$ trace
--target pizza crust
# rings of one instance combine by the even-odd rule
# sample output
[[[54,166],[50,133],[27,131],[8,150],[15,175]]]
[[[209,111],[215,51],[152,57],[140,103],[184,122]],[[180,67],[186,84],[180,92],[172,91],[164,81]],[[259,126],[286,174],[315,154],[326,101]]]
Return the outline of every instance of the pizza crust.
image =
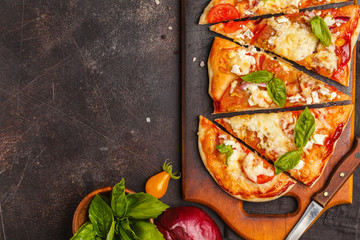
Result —
[[[209,86],[209,94],[214,101],[219,101],[231,82],[238,78],[233,74],[229,74],[224,71],[219,70],[227,68],[226,62],[223,61],[223,57],[221,51],[222,49],[239,47],[238,45],[232,42],[216,37],[213,43],[210,54],[208,60],[208,64]]]

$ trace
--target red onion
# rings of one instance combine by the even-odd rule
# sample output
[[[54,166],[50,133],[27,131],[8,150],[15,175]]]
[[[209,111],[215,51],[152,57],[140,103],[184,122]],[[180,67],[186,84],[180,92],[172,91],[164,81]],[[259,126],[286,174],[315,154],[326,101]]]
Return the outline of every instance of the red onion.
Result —
[[[177,207],[165,211],[161,216],[156,219],[156,224],[159,230],[163,235],[166,240],[222,240],[222,236],[220,231],[217,225],[213,220],[206,212],[199,208],[195,207]]]
[[[251,85],[256,85],[260,87],[265,87],[265,88],[267,87],[267,83],[251,83],[245,82],[245,83],[240,85],[239,88],[243,90],[244,90],[250,86]]]
[[[341,23],[345,23],[349,21],[350,19],[350,17],[344,16],[337,16],[339,17],[334,17],[334,20],[337,22]]]

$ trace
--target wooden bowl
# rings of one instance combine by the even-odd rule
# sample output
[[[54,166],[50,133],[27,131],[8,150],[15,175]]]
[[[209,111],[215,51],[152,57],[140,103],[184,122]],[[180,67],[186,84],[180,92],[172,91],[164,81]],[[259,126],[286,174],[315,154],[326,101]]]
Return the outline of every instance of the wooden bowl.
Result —
[[[88,211],[90,204],[92,200],[95,196],[96,194],[103,195],[109,198],[113,187],[109,186],[109,187],[102,188],[94,191],[87,195],[79,204],[75,211],[73,218],[72,229],[74,235],[78,229],[86,222],[89,221],[88,215]],[[129,189],[125,188],[125,193],[127,194],[131,194],[135,193],[135,192]],[[149,219],[151,220],[149,221],[153,223],[153,219]]]

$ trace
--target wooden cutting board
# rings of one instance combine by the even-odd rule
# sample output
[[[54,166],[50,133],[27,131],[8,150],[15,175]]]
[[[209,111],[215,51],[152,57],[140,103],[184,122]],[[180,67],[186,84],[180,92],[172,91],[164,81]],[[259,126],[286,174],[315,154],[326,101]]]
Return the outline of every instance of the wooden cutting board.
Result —
[[[353,141],[354,123],[354,113],[337,144],[335,151],[328,164],[321,179],[311,188],[299,183],[286,195],[296,197],[298,206],[295,212],[287,214],[275,215],[247,214],[243,208],[243,202],[232,197],[223,191],[214,181],[203,165],[197,149],[197,132],[199,115],[203,115],[211,120],[225,115],[212,115],[212,101],[207,92],[208,86],[208,80],[206,64],[211,45],[215,35],[208,30],[206,26],[198,26],[197,22],[202,11],[206,4],[189,0],[182,0],[182,7],[182,114],[182,162],[183,184],[183,196],[185,200],[203,204],[214,210],[237,234],[246,239],[284,239],[300,218],[311,200],[311,196],[323,187],[333,168],[351,147]],[[341,91],[352,97],[352,101],[345,102],[355,104],[355,80],[356,58],[354,52],[352,68],[352,80],[349,87],[345,87],[330,80],[322,77],[297,66],[301,70],[326,83],[336,87]],[[322,213],[331,207],[336,205],[352,203],[352,176]],[[322,108],[335,104],[321,104]],[[247,111],[240,114],[255,113]],[[206,67],[202,67],[202,60]],[[255,111],[259,112],[270,112],[268,111]]]

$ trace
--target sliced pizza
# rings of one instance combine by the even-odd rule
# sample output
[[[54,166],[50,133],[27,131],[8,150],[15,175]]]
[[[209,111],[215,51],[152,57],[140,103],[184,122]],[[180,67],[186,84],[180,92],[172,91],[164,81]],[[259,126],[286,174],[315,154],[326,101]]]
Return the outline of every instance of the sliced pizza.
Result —
[[[221,130],[209,120],[200,115],[198,135],[198,145],[201,158],[206,168],[217,183],[222,189],[234,197],[242,200],[256,202],[261,202],[273,200],[283,195],[291,189],[296,183],[293,179],[282,173],[276,175],[272,165],[251,151],[228,134]]]
[[[308,104],[315,104],[336,101],[350,100],[350,97],[331,86],[323,83],[296,69],[289,64],[262,51],[258,51],[252,46],[245,48],[233,42],[220,38],[215,38],[212,47],[208,61],[209,85],[209,93],[214,102],[214,113],[219,113],[241,111],[252,109],[288,107],[300,106]],[[283,86],[284,95],[276,95]],[[270,92],[276,88],[274,95]]]
[[[290,14],[294,13],[298,13],[300,9],[321,5],[340,2],[348,2],[348,0],[315,0],[311,1],[305,0],[273,0],[269,1],[263,0],[211,0],[209,4],[208,4],[200,18],[199,23],[200,24],[216,23],[224,21],[244,18],[269,14],[284,13]]]
[[[336,143],[345,127],[353,110],[353,105],[346,105],[344,106],[338,106],[300,111],[293,111],[264,114],[242,115],[229,118],[217,119],[216,121],[223,126],[232,134],[243,141],[262,155],[273,161],[276,168],[278,159],[284,160],[284,156],[290,158],[289,162],[281,162],[284,164],[297,163],[287,171],[296,179],[311,187],[313,186],[320,177],[335,148]],[[307,124],[311,123],[310,117],[314,116],[313,129],[313,133],[309,134],[306,129],[312,130]],[[306,111],[312,116],[303,118],[299,121],[301,114]],[[307,141],[298,141],[305,136],[309,137]],[[299,124],[305,124],[305,126],[296,126]],[[295,161],[297,156],[299,161]]]
[[[274,52],[278,55],[293,61],[321,75],[336,81],[345,86],[349,86],[349,77],[352,52],[358,36],[360,27],[360,6],[350,5],[341,8],[309,11],[295,14],[273,17],[266,19],[251,20],[236,22],[232,21],[211,26],[210,29],[233,39],[237,42],[244,45],[254,45],[262,49]]]

